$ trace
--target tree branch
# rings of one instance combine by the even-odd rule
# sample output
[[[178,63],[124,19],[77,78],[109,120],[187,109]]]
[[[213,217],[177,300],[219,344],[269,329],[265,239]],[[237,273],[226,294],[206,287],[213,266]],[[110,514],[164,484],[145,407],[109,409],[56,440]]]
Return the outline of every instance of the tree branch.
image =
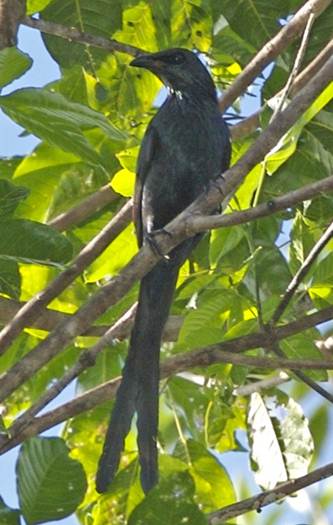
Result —
[[[18,26],[22,18],[25,14],[25,8],[26,0],[0,0],[0,50],[11,46],[15,46],[17,42],[17,32]]]
[[[310,14],[312,13],[317,17],[331,4],[331,0],[309,0],[299,9],[293,17],[271,40],[267,42],[252,60],[248,64],[229,88],[225,91],[220,100],[220,106],[222,113],[238,98],[271,61],[275,58],[304,30]]]
[[[249,209],[224,215],[202,216],[194,216],[189,218],[186,227],[187,232],[193,234],[215,228],[226,227],[243,224],[273,214],[302,202],[333,190],[333,176],[331,176],[288,193],[270,201]],[[70,319],[71,315],[53,310],[43,309],[38,318],[33,321],[34,316],[28,320],[31,324],[25,325],[40,329],[50,331],[54,329],[56,325],[66,318]],[[0,298],[0,324],[8,323],[15,317],[19,310],[26,307],[26,303],[21,303],[8,299]],[[172,315],[166,327],[165,340],[172,341],[176,340],[181,320]],[[81,335],[98,336],[102,336],[107,330],[107,326],[92,326]],[[118,334],[117,338],[123,338],[127,336],[129,332],[124,332],[121,337]]]
[[[43,309],[38,318],[31,323],[30,327],[51,332],[60,322],[70,318],[72,314],[66,313],[51,309]],[[25,307],[26,303],[13,300],[2,297],[0,297],[0,326],[10,322],[12,318],[16,315],[19,310]],[[82,335],[99,337],[103,335],[109,327],[101,325],[97,326],[90,326]]]
[[[30,326],[37,317],[41,315],[45,307],[82,273],[82,272],[95,258],[99,256],[126,226],[130,222],[132,202],[128,201],[124,206],[102,230],[98,235],[89,242],[77,256],[66,270],[60,274],[42,291],[37,294],[22,307],[12,320],[4,327],[0,333],[0,355],[3,354],[14,339],[26,326]],[[86,327],[91,325],[90,319],[86,319]],[[75,313],[71,318],[75,318]]]
[[[208,520],[209,525],[221,525],[230,519],[254,510],[258,512],[264,507],[276,501],[278,501],[302,489],[329,477],[333,475],[333,462],[323,467],[317,469],[305,475],[290,481],[280,484],[276,488],[261,493],[231,505],[225,507],[208,515]]]
[[[235,354],[259,347],[269,346],[274,341],[282,340],[333,318],[333,306],[325,309],[288,324],[274,328],[274,332],[268,333],[265,330],[230,340],[201,349],[177,355],[162,362],[161,367],[161,377],[165,378],[195,367],[206,367],[217,363],[226,362],[225,359],[236,359]],[[81,413],[89,410],[108,400],[113,398],[120,382],[120,378],[116,378],[95,388],[60,406],[46,413],[41,416],[24,420],[25,426],[18,425],[20,430],[15,432],[16,421],[9,430],[10,438],[0,437],[0,453],[4,453],[26,439]],[[88,358],[85,362],[85,366],[94,363]],[[332,367],[331,360],[327,360],[327,364]],[[276,360],[280,365],[281,364],[281,360]],[[310,366],[314,366],[311,361]]]
[[[59,231],[65,231],[82,222],[95,213],[118,198],[119,194],[114,191],[109,184],[107,184],[80,202],[80,203],[69,210],[59,215],[48,221],[48,224]]]
[[[267,202],[248,209],[231,213],[222,215],[210,215],[192,216],[187,219],[186,226],[186,232],[192,235],[201,232],[216,228],[233,226],[243,224],[261,218],[266,217],[283,210],[290,208],[303,201],[315,198],[315,197],[333,190],[333,175],[317,182],[305,186],[275,198]]]
[[[277,307],[274,312],[272,316],[270,324],[275,325],[279,320],[290,302],[296,291],[303,279],[310,269],[317,257],[331,239],[333,235],[333,221],[313,247],[295,275],[290,282],[285,293]]]
[[[298,93],[299,90],[303,88],[312,77],[320,70],[323,65],[333,54],[333,40],[331,40],[310,63],[301,72],[296,78],[290,88],[290,95],[293,96]],[[263,105],[259,110],[240,122],[230,127],[231,137],[233,140],[237,140],[254,132],[260,125],[260,116],[267,105]],[[274,96],[279,96],[281,92],[280,93]]]
[[[99,36],[92,35],[81,31],[74,27],[70,27],[55,23],[46,21],[42,19],[36,19],[29,17],[27,17],[22,20],[22,24],[32,28],[37,29],[44,33],[49,34],[63,38],[67,40],[89,45],[112,52],[118,52],[128,54],[135,57],[147,51],[131,45],[122,43],[114,39],[109,39]]]
[[[272,148],[316,98],[331,80],[333,71],[333,56],[327,62],[320,71],[292,101],[286,109],[281,113],[279,118],[272,122],[240,160],[217,181],[212,183],[212,187],[201,195],[197,200],[165,227],[170,234],[166,236],[162,234],[156,236],[161,253],[166,253],[178,244],[188,236],[184,225],[192,214],[205,214],[210,212],[227,196],[234,192],[251,169],[266,156]],[[136,280],[143,277],[154,265],[160,259],[149,245],[145,245],[126,267],[96,294],[68,321],[61,323],[57,329],[2,376],[1,401],[11,393],[30,376],[58,353],[78,335],[108,308],[116,303],[132,286]],[[225,198],[222,207],[226,207],[227,202]]]
[[[237,396],[249,396],[255,392],[259,392],[263,390],[270,389],[286,382],[290,380],[290,377],[284,372],[280,371],[277,375],[243,385],[234,389],[233,393]]]
[[[288,95],[293,84],[297,76],[309,41],[311,29],[313,25],[315,18],[315,14],[312,12],[310,12],[305,26],[301,41],[300,46],[297,52],[291,72],[285,85],[283,89],[278,103],[276,109],[275,109],[271,118],[273,119],[280,113],[286,102]]]
[[[265,45],[250,62],[229,88],[224,93],[220,100],[220,107],[222,112],[234,102],[273,59],[277,57],[304,29],[310,14],[313,13],[317,18],[330,4],[330,0],[308,0],[296,13],[290,21],[269,41]],[[53,23],[40,19],[35,19],[27,17],[21,22],[29,27],[37,29],[45,33],[61,37],[69,40],[102,48],[108,51],[113,52],[117,51],[134,56],[147,52],[136,47],[121,43],[113,39],[107,39],[82,32],[75,28]]]

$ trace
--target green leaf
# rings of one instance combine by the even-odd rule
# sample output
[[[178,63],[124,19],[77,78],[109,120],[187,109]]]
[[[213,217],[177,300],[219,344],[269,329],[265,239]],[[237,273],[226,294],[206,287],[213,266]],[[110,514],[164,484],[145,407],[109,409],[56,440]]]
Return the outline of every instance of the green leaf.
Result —
[[[12,509],[5,504],[3,499],[2,499],[0,495],[0,521],[1,525],[20,525],[21,521],[20,520],[20,513],[18,510]]]
[[[212,231],[211,235],[210,248],[209,254],[210,260],[212,266],[216,266],[220,259],[224,256],[229,252],[235,249],[245,235],[244,229],[240,226],[232,227],[216,229]]]
[[[314,102],[302,115],[281,139],[278,144],[266,157],[265,164],[268,174],[271,175],[278,170],[278,168],[288,160],[288,158],[294,154],[297,148],[297,144],[304,127],[332,100],[333,92],[331,86],[328,86],[317,98]],[[279,97],[277,96],[275,101],[271,99],[270,103],[273,107],[279,103]]]
[[[111,187],[118,193],[126,197],[130,197],[134,194],[135,178],[135,173],[126,169],[122,169],[115,174],[111,182]]]
[[[24,187],[15,185],[5,179],[0,179],[0,217],[7,217],[12,214],[20,202],[20,201],[25,199],[29,193],[28,189]]]
[[[32,66],[32,59],[26,54],[14,47],[6,48],[0,51],[0,88],[2,88],[21,76]]]
[[[223,14],[229,23],[231,28],[248,43],[258,49],[279,30],[279,25],[278,20],[290,13],[288,0],[284,0],[277,2],[263,2],[247,0],[242,0],[235,2],[232,0],[225,0],[223,3]]]
[[[299,359],[301,363],[303,359],[317,360],[319,361],[322,359],[322,355],[315,344],[315,340],[321,336],[318,331],[314,329],[307,331],[306,334],[300,333],[281,341],[281,348],[289,359]],[[327,381],[328,379],[327,371],[323,370],[306,370],[304,373],[316,381]]]
[[[112,16],[106,16],[110,9],[110,4],[109,0],[100,0],[96,1],[86,0],[81,0],[79,4],[74,0],[53,0],[42,12],[43,19],[69,27],[75,27],[90,34],[103,37],[108,39],[115,31],[121,27],[122,20],[121,16],[122,12],[121,4],[121,0],[113,0],[112,5]],[[95,73],[96,66],[106,57],[109,52],[105,50],[72,42],[70,46],[71,53],[68,53],[68,41],[51,35],[43,34],[43,39],[50,54],[57,61],[61,67],[68,68],[74,65],[81,64],[87,69]]]
[[[16,466],[16,472],[20,505],[25,521],[30,525],[63,518],[73,513],[83,499],[87,485],[85,474],[82,465],[69,457],[69,451],[62,439],[58,438],[44,438],[36,437],[25,442],[21,449]]]
[[[157,487],[153,489],[139,505],[134,510],[130,516],[128,521],[128,525],[166,525],[172,524],[177,525],[184,523],[188,523],[192,525],[207,525],[207,519],[199,509],[193,498],[194,494],[194,489],[193,482],[190,475],[185,472],[179,472],[161,481]]]
[[[108,278],[117,274],[122,267],[129,262],[132,257],[137,253],[137,244],[133,229],[133,225],[129,225],[124,229],[106,250],[104,250],[103,254],[95,260],[84,274],[86,282],[92,283],[100,280],[104,278]]]
[[[46,225],[32,221],[21,219],[0,219],[0,229],[1,233],[0,240],[0,256],[5,256],[18,261],[24,259],[30,262],[35,261],[39,262],[62,263],[66,262],[71,259],[72,253],[72,245],[64,236],[52,228]]]
[[[92,163],[98,164],[102,161],[83,133],[84,130],[99,128],[110,140],[121,141],[125,140],[125,135],[108,122],[104,115],[95,111],[84,105],[68,101],[61,94],[39,89],[25,88],[6,96],[0,97],[0,105],[6,114],[23,127],[43,140]]]
[[[0,257],[0,292],[7,295],[12,298],[19,299],[20,295],[21,283],[21,277],[18,266],[17,262],[11,260],[7,260]]]
[[[251,461],[257,483],[266,490],[274,488],[277,484],[306,474],[310,463],[313,451],[313,441],[309,430],[308,421],[304,416],[302,409],[292,398],[285,399],[281,396],[263,397],[255,392],[251,397],[248,412],[248,432],[251,449]]]
[[[216,457],[209,453],[205,447],[199,443],[193,440],[188,440],[186,445],[191,463],[190,472],[195,482],[196,488],[196,496],[204,512],[209,512],[233,503],[236,501],[236,495],[230,479],[227,473]]]

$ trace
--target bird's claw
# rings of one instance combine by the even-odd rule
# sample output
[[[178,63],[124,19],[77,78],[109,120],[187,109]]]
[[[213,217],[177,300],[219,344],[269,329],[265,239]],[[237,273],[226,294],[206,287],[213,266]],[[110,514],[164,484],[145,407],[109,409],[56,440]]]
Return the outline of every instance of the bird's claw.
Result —
[[[172,234],[163,228],[160,229],[156,230],[155,230],[149,233],[146,233],[145,238],[145,239],[149,244],[154,253],[159,257],[162,257],[165,261],[169,261],[171,257],[167,254],[163,254],[160,249],[154,237],[159,234],[163,234],[172,237]]]
[[[217,189],[223,197],[225,197],[225,193],[221,187],[219,183],[219,179],[222,179],[222,182],[225,183],[225,180],[223,174],[221,174],[215,179],[211,180],[208,188],[206,189],[208,190],[211,188]]]

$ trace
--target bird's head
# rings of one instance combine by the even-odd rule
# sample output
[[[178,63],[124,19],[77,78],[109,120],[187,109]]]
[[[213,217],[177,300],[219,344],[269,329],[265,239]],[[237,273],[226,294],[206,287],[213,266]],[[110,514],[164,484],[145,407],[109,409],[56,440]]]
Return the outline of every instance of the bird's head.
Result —
[[[143,54],[134,59],[130,65],[147,69],[154,73],[165,85],[173,91],[183,94],[206,96],[216,98],[216,91],[214,83],[209,73],[196,54],[186,49],[180,48],[175,48],[153,53]]]

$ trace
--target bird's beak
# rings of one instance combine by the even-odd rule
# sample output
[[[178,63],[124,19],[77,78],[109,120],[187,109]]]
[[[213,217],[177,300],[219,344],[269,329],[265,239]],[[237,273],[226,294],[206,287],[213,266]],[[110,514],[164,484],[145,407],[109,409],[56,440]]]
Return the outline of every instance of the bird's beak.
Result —
[[[146,54],[140,55],[130,62],[130,65],[133,66],[138,67],[145,68],[152,71],[159,70],[163,65],[162,61],[158,60],[154,53],[149,53],[151,54]]]
[[[136,67],[140,67],[147,68],[152,63],[152,59],[149,54],[145,55],[140,55],[130,62],[130,65]]]

